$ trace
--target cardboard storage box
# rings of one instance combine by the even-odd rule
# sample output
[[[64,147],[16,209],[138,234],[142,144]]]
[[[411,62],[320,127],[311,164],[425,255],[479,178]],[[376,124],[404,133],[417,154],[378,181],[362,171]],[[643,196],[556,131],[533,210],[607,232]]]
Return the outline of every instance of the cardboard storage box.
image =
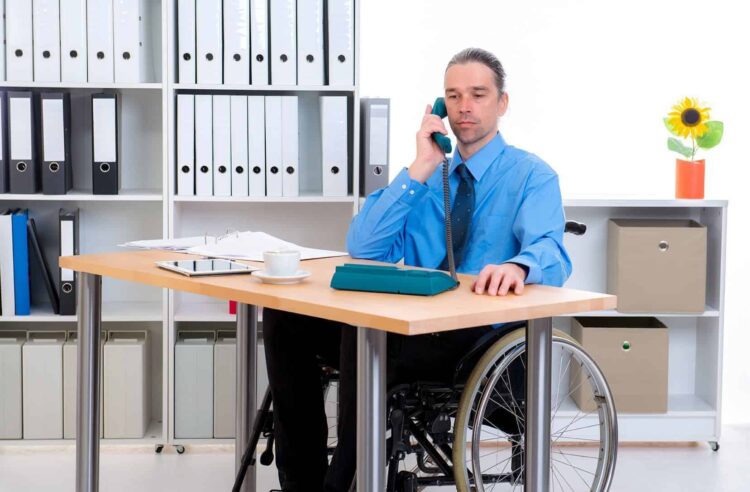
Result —
[[[63,413],[64,419],[63,423],[64,439],[76,439],[77,412],[77,387],[78,375],[77,376],[78,356],[77,331],[67,331],[67,340],[63,347]],[[103,428],[104,416],[101,410],[104,395],[102,389],[102,382],[103,378],[100,378],[99,404],[100,412],[100,436],[103,436],[104,426]],[[107,337],[107,332],[102,330],[100,336],[100,346],[103,347]],[[100,351],[100,360],[103,360],[102,351]]]
[[[143,438],[146,434],[150,418],[149,405],[149,369],[148,331],[109,331],[103,350],[103,392],[104,438]]]
[[[572,319],[571,334],[595,361],[602,371],[611,389],[617,413],[663,413],[667,412],[668,388],[668,335],[666,326],[654,317],[581,317]],[[570,387],[573,399],[580,409],[587,412],[594,410],[590,384],[581,384],[581,368],[576,364],[571,364],[570,379]]]
[[[215,438],[235,438],[236,382],[236,331],[218,331],[214,351],[214,422],[213,432]]]
[[[66,331],[29,331],[27,340],[23,347],[22,353],[23,379],[23,435],[25,439],[63,439],[63,347],[66,337]]]
[[[27,335],[25,331],[6,331],[0,333],[0,439],[22,439],[22,348]]]
[[[611,219],[608,226],[608,265],[607,276],[608,292],[618,297],[618,311],[625,312],[657,313],[667,312],[702,313],[705,309],[706,288],[707,228],[693,220]]]
[[[213,438],[213,404],[214,390],[213,386],[214,370],[214,353],[215,331],[180,331],[175,346],[175,375],[174,434],[176,438]]]

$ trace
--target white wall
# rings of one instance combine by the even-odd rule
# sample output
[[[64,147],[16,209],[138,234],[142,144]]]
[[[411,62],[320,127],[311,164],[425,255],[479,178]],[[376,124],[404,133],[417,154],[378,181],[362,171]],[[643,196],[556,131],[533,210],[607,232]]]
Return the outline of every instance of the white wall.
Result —
[[[507,142],[536,153],[553,166],[560,175],[564,197],[595,194],[674,197],[674,154],[666,150],[667,133],[661,121],[673,104],[686,95],[700,98],[712,108],[711,117],[725,122],[725,137],[720,146],[703,154],[707,159],[706,198],[730,199],[725,337],[724,422],[750,422],[750,309],[745,299],[750,271],[747,255],[749,202],[748,146],[744,145],[750,135],[750,59],[746,53],[750,44],[750,5],[736,1],[661,0],[620,2],[585,0],[539,0],[532,2],[461,0],[364,0],[361,15],[361,95],[392,98],[391,177],[414,159],[414,138],[425,106],[443,93],[443,72],[451,56],[465,47],[476,46],[495,52],[505,67],[511,108],[499,124]]]

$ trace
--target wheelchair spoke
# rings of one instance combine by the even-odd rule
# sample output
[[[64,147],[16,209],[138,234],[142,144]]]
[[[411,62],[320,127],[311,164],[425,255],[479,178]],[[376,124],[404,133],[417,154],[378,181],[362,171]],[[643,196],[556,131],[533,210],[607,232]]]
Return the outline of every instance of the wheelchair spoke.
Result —
[[[567,480],[562,472],[558,471],[556,472],[559,476],[572,491],[575,491],[575,489]],[[551,466],[553,473],[555,473],[555,468],[553,463]],[[562,485],[561,483],[561,487],[562,489]]]
[[[552,433],[551,435],[554,436],[558,435],[559,437],[564,432],[568,430],[574,424],[590,416],[593,412],[582,413],[579,411],[574,418],[563,427]]]
[[[569,356],[565,371],[560,375],[558,380],[557,395],[557,403],[554,411],[552,415],[553,420],[556,416],[558,411],[564,400],[569,396],[570,396],[570,392],[563,398],[560,397],[560,386],[561,382],[564,378],[568,371],[571,362],[572,356]],[[561,350],[561,367],[562,365],[562,359],[565,351]]]
[[[578,454],[570,453],[565,453],[561,451],[557,450],[553,450],[552,452],[554,453],[563,454],[567,456],[571,456],[581,458],[598,460],[600,458],[597,456],[590,456]]]
[[[567,463],[562,462],[553,458],[552,459],[553,462],[561,463],[564,465],[570,466],[588,489],[590,490],[592,484],[586,481],[583,477],[579,472],[580,471],[589,474],[595,479],[595,473],[590,472],[579,467],[574,466],[563,454],[563,457]]]

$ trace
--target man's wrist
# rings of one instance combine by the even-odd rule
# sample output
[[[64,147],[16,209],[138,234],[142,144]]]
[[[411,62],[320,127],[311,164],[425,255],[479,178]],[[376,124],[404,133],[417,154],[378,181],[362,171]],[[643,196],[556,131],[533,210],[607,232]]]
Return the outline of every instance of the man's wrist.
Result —
[[[525,281],[527,277],[528,278],[529,271],[529,267],[523,264],[514,262],[509,262],[507,263],[515,265],[521,268],[524,272],[524,279]]]

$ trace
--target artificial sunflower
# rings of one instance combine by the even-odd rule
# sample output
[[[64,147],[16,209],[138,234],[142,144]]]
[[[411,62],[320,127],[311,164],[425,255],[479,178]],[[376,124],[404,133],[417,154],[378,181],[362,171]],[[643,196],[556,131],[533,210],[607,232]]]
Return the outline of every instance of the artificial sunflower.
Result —
[[[673,106],[672,111],[668,113],[667,124],[676,135],[685,138],[697,139],[705,135],[709,129],[706,123],[710,117],[709,112],[711,108],[699,106],[698,102],[693,98],[686,97],[683,101]]]

